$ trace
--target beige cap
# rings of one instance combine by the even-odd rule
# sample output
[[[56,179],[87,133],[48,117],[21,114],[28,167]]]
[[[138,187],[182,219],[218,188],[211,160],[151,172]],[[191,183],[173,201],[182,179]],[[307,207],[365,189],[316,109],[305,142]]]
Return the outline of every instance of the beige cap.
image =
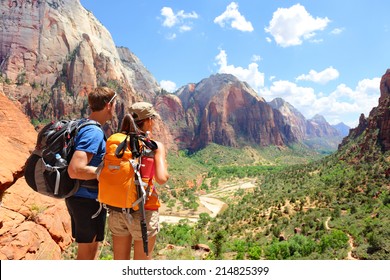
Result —
[[[132,115],[135,121],[138,121],[150,118],[160,117],[153,107],[153,105],[147,102],[139,102],[132,104],[130,107],[130,112]]]

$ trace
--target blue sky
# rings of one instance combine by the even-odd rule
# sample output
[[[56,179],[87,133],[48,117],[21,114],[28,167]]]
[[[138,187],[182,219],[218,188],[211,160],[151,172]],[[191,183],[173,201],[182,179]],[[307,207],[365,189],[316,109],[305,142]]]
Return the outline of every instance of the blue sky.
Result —
[[[314,0],[309,1],[269,0],[265,1],[245,0],[230,1],[214,0],[131,1],[127,0],[102,1],[91,0],[80,0],[81,4],[92,13],[110,32],[116,45],[127,47],[136,55],[153,75],[163,88],[171,92],[188,83],[196,83],[216,73],[230,73],[249,83],[254,90],[268,102],[279,96],[292,104],[309,120],[317,113],[323,115],[331,125],[343,122],[352,127],[356,127],[361,112],[367,116],[372,108],[378,105],[380,78],[390,66],[390,18],[387,14],[390,10],[390,1]]]

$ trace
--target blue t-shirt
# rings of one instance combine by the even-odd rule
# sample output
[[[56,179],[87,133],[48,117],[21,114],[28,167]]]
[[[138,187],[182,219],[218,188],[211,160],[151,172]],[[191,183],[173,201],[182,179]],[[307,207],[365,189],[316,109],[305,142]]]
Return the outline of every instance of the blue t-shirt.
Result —
[[[75,151],[82,151],[93,154],[92,158],[88,165],[97,167],[102,161],[103,157],[105,153],[105,145],[106,143],[104,133],[100,127],[96,125],[88,125],[80,129],[75,139]],[[78,191],[73,195],[75,196],[96,199],[99,190],[82,187],[80,187]]]

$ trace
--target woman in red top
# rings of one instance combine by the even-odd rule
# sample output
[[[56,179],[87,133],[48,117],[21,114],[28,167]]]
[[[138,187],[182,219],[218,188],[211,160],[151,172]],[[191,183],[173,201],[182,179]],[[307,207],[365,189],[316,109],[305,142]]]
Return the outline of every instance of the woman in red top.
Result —
[[[108,225],[112,235],[113,241],[113,251],[115,260],[129,260],[131,251],[132,243],[134,240],[134,260],[143,260],[152,259],[152,254],[159,229],[159,216],[158,209],[160,205],[156,188],[153,183],[154,181],[161,185],[167,182],[169,178],[166,159],[166,153],[164,145],[160,142],[155,141],[159,147],[146,158],[142,159],[141,172],[143,181],[150,186],[150,192],[145,203],[145,207],[148,239],[148,257],[144,252],[140,222],[140,210],[130,214],[109,210]],[[159,116],[150,103],[144,102],[136,102],[130,108],[130,115],[127,115],[123,118],[121,132],[127,133],[131,126],[131,118],[133,118],[141,132],[146,135],[151,135],[153,130],[154,120]]]

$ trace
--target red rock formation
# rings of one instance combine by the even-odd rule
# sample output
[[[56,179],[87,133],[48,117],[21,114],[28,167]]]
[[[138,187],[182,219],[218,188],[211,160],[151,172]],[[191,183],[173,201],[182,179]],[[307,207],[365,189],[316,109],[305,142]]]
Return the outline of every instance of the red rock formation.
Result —
[[[217,74],[203,80],[199,83],[195,85],[191,84],[180,89],[177,93],[182,104],[182,108],[178,107],[185,112],[186,128],[180,130],[180,135],[185,135],[186,144],[189,149],[196,150],[204,147],[212,142],[222,145],[237,147],[242,140],[247,143],[251,143],[263,146],[273,145],[282,146],[291,141],[291,131],[284,121],[282,115],[278,111],[273,109],[247,85],[231,75],[223,74]]]
[[[373,121],[374,123],[376,119],[377,127],[379,128],[379,132],[378,139],[384,151],[390,150],[390,69],[388,69],[385,74],[382,78],[380,86],[381,94],[379,100],[379,104],[378,109],[376,113],[377,117]]]
[[[351,129],[349,134],[343,141],[339,148],[341,148],[353,140],[356,139],[362,135],[364,136],[359,145],[362,152],[368,150],[373,143],[380,145],[383,151],[387,151],[390,150],[390,69],[388,69],[381,79],[380,88],[381,94],[379,100],[378,106],[372,109],[367,119],[362,113],[359,120],[359,125],[355,129]]]
[[[120,120],[123,116],[128,105],[136,100],[151,101],[161,89],[155,79],[136,57],[126,47],[117,49],[108,30],[89,12],[83,8],[78,0],[52,2],[42,1],[10,1],[11,5],[0,5],[0,12],[2,16],[2,28],[0,28],[0,67],[1,79],[8,82],[4,87],[4,93],[9,97],[20,102],[22,110],[32,119],[44,120],[58,119],[64,116],[74,118],[87,115],[88,111],[86,99],[86,94],[99,85],[106,84],[117,90],[120,100],[125,105],[116,107],[117,114],[107,131],[116,131]]]
[[[37,134],[27,117],[23,114],[17,106],[19,106],[18,102],[11,102],[0,90],[0,146],[2,150],[0,154],[0,194],[22,175],[24,163],[32,150],[34,148]]]
[[[9,100],[0,90],[0,145],[2,149],[0,157],[0,260],[10,259],[14,260],[23,259],[60,259],[62,250],[71,244],[70,219],[63,200],[58,200],[46,197],[34,192],[26,183],[22,176],[25,162],[35,145],[37,134],[27,117],[22,113],[16,104]]]
[[[0,259],[4,260],[37,259],[46,260],[57,259],[61,259],[61,252],[67,248],[72,242],[71,234],[70,219],[64,200],[59,200],[52,198],[46,197],[35,192],[28,186],[23,177],[5,191],[2,200],[2,204],[0,208],[1,225],[0,232]]]

